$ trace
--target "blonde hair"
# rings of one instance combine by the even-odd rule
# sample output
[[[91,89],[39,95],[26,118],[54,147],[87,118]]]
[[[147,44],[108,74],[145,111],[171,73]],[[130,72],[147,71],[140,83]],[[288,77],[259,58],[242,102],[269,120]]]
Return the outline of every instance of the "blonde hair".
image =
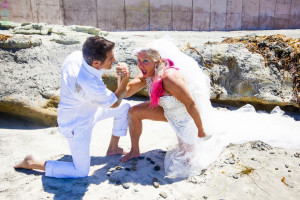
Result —
[[[165,65],[162,58],[161,57],[158,51],[157,51],[153,49],[149,48],[150,49],[143,49],[138,52],[139,53],[146,53],[153,62],[157,62],[158,64],[154,67],[156,68],[155,70],[156,74],[154,75],[161,77],[163,74],[163,70]]]

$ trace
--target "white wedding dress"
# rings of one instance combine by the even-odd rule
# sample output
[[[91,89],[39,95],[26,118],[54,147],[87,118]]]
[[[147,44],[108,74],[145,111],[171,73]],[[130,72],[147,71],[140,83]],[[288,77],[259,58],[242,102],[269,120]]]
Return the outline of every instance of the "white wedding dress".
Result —
[[[231,143],[238,144],[246,142],[259,140],[276,147],[293,148],[300,148],[300,122],[296,121],[291,117],[284,115],[284,112],[277,106],[270,114],[262,112],[256,112],[253,106],[248,104],[235,111],[216,110],[211,105],[209,98],[209,79],[202,71],[194,60],[188,56],[180,52],[174,44],[167,40],[161,39],[153,42],[146,48],[151,48],[157,50],[160,54],[162,58],[167,58],[173,61],[175,65],[188,82],[188,87],[195,100],[200,111],[203,126],[206,134],[212,136],[207,139],[197,138],[198,130],[193,120],[187,111],[184,105],[173,96],[161,96],[159,104],[164,110],[164,114],[177,136],[178,140],[178,144],[171,150],[167,152],[164,164],[166,175],[172,177],[186,177],[201,174],[202,170],[208,167],[208,165],[215,161],[225,147]],[[151,86],[151,78],[147,78],[147,86]]]

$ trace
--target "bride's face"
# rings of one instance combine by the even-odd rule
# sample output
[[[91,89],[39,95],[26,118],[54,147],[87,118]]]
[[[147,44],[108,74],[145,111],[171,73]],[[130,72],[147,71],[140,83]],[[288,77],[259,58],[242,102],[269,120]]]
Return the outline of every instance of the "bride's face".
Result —
[[[144,78],[153,77],[155,74],[155,66],[156,64],[150,57],[146,52],[141,52],[137,54],[137,62],[138,66],[142,73]]]

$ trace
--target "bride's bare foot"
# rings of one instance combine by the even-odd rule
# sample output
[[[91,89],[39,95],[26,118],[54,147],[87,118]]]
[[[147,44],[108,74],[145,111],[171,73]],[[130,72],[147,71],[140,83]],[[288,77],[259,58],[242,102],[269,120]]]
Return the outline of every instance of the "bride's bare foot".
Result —
[[[14,166],[15,169],[20,168],[29,169],[33,169],[32,166],[32,165],[35,161],[32,155],[27,155],[24,159],[24,160],[18,163]]]
[[[122,162],[126,162],[130,160],[131,159],[136,158],[140,156],[140,153],[139,152],[135,152],[131,151],[121,159]]]
[[[125,155],[129,152],[124,151],[123,148],[118,147],[115,149],[108,149],[106,156],[107,154],[107,156],[120,155]]]

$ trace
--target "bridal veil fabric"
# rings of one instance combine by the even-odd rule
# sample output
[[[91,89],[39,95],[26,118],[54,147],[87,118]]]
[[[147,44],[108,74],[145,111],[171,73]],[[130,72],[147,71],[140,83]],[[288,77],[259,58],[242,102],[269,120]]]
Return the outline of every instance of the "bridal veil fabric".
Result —
[[[178,140],[178,144],[171,150],[167,152],[164,164],[166,175],[172,177],[186,177],[201,174],[201,171],[209,166],[214,161],[215,161],[225,147],[231,143],[236,144],[259,140],[269,144],[273,146],[287,148],[300,148],[300,122],[296,121],[291,117],[284,115],[284,113],[279,107],[275,107],[271,113],[256,112],[253,106],[248,104],[235,111],[216,110],[212,106],[210,100],[210,80],[203,72],[196,61],[178,49],[169,38],[164,38],[153,41],[144,48],[136,50],[139,52],[150,48],[159,52],[163,59],[170,59],[188,82],[188,87],[194,98],[200,111],[203,126],[206,134],[212,136],[207,139],[197,138],[198,130],[182,103],[172,96],[162,96],[159,105],[163,107],[165,116],[173,129],[176,133]]]

